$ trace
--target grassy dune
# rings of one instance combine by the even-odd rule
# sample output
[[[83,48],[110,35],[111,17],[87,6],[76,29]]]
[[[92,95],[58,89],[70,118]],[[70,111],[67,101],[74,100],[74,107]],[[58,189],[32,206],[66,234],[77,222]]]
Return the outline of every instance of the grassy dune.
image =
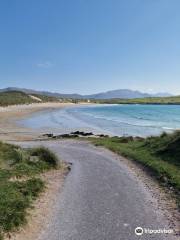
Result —
[[[28,150],[24,150],[16,146],[7,144],[0,142],[0,239],[3,239],[4,234],[11,231],[15,230],[22,225],[26,223],[27,209],[31,207],[33,200],[37,198],[44,189],[45,188],[45,184],[38,175],[52,168],[56,168],[58,164],[57,161],[57,157],[51,152],[47,149],[42,147]]]
[[[178,130],[176,133],[170,134],[163,133],[161,136],[155,137],[149,137],[145,139],[128,137],[117,137],[98,139],[92,139],[93,143],[96,145],[104,146],[109,149],[118,154],[122,155],[140,163],[149,172],[162,184],[166,187],[171,189],[176,195],[178,200],[178,205],[180,202],[179,196],[180,190],[180,133]]]
[[[42,95],[37,94],[33,94],[29,95],[23,92],[17,91],[7,91],[9,92],[4,92],[0,93],[0,106],[6,106],[20,104],[27,104],[36,103],[40,102],[39,100],[34,99],[30,96],[34,96],[42,101],[41,102],[58,102],[59,100],[58,98]]]

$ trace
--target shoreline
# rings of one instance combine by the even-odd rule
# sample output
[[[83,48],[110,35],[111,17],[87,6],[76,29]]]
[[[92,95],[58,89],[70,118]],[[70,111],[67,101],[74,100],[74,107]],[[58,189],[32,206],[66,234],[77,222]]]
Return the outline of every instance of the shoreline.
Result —
[[[14,105],[6,107],[0,107],[0,140],[5,141],[9,141],[9,140],[13,141],[17,141],[34,140],[42,133],[39,131],[16,124],[16,121],[27,117],[37,112],[56,109],[60,109],[65,107],[68,106],[72,106],[75,104],[71,103],[64,103],[49,102],[45,103],[37,103],[25,105]]]
[[[55,135],[68,134],[77,130],[87,132],[92,132],[96,134],[105,134],[111,136],[126,136],[141,137],[156,136],[164,132],[170,133],[177,129],[173,128],[165,127],[162,127],[167,125],[159,125],[159,127],[154,128],[154,126],[146,126],[140,123],[136,125],[136,121],[133,125],[130,120],[130,122],[123,122],[125,121],[120,122],[120,127],[117,122],[111,129],[111,124],[104,122],[107,124],[101,126],[90,121],[85,119],[81,120],[81,118],[76,118],[76,114],[73,120],[73,115],[69,122],[60,121],[61,125],[59,124],[56,125],[56,120],[54,126],[51,119],[47,120],[52,122],[52,127],[50,122],[50,124],[46,124],[46,117],[39,122],[40,126],[38,127],[33,127],[33,122],[26,125],[19,121],[28,118],[32,115],[37,116],[44,113],[50,113],[59,109],[66,107],[74,108],[75,107],[80,107],[84,105],[88,106],[91,105],[98,105],[100,104],[85,103],[81,103],[77,104],[71,103],[48,102],[46,103],[36,103],[25,105],[13,105],[6,107],[0,107],[0,140],[3,140],[7,141],[11,140],[18,141],[41,140],[43,135],[48,133],[52,133]],[[82,121],[81,127],[79,127],[79,123]],[[119,129],[116,133],[116,127],[119,127]],[[59,118],[61,118],[61,114],[60,112]],[[62,113],[62,120],[64,116]]]
[[[0,108],[0,140],[6,141],[10,140],[18,143],[18,141],[27,141],[40,140],[38,138],[41,133],[40,131],[34,130],[30,128],[26,128],[20,125],[16,124],[16,121],[25,118],[34,113],[47,110],[50,111],[54,109],[60,109],[69,106],[78,106],[77,104],[65,103],[41,103],[39,104],[21,105],[6,107],[8,108]],[[37,233],[42,230],[44,225],[48,224],[48,220],[51,220],[51,216],[53,215],[54,211],[54,205],[57,193],[59,197],[63,188],[63,184],[65,175],[59,176],[57,172],[52,174],[49,172],[49,180],[47,179],[47,183],[50,180],[48,187],[44,194],[38,199],[34,206],[35,208],[30,214],[30,219],[29,217],[28,225],[22,228],[18,234],[18,232],[13,234],[11,239],[18,240],[24,240],[25,237],[30,240],[36,238]],[[126,162],[134,169],[134,165],[137,163],[131,163],[131,159]],[[168,213],[168,208],[172,208],[172,205],[165,205],[163,202],[163,206],[167,207],[167,211]],[[47,213],[47,221],[43,222],[46,212]],[[161,202],[161,197],[157,200]],[[114,154],[114,158],[118,157]],[[52,207],[52,211],[48,210]],[[156,194],[156,192],[156,191],[151,190]],[[157,196],[159,193],[158,189]],[[36,226],[39,224],[41,226]],[[139,169],[137,166],[137,170]],[[151,189],[151,187],[148,188]]]

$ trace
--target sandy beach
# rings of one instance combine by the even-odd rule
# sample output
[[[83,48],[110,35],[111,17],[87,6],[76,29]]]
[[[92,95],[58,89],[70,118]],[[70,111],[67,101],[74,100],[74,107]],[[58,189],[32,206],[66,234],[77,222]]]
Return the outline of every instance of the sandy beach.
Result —
[[[37,103],[26,105],[16,105],[5,107],[0,107],[0,140],[7,140],[5,141],[12,140],[18,141],[27,140],[33,140],[37,138],[41,133],[34,130],[29,129],[24,127],[17,124],[16,123],[17,120],[20,120],[27,117],[32,114],[39,111],[44,111],[54,109],[61,108],[72,105],[74,104],[70,103],[60,103],[49,102],[45,103]]]

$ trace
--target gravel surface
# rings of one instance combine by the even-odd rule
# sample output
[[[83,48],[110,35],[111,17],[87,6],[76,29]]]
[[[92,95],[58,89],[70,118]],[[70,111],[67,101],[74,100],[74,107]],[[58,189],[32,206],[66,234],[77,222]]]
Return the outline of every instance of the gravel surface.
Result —
[[[145,239],[149,240],[153,239],[157,240],[166,239],[177,239],[171,234],[144,234],[141,236],[136,236],[134,231],[136,227],[155,229],[170,229],[166,220],[162,213],[158,209],[154,201],[150,192],[140,180],[124,162],[119,156],[119,162],[116,155],[107,150],[95,147],[88,143],[83,141],[67,140],[60,141],[32,142],[21,143],[22,146],[43,145],[48,147],[58,154],[61,159],[72,163],[72,169],[65,181],[61,197],[57,199],[56,208],[56,213],[52,218],[48,226],[44,228],[44,231],[40,233],[38,240],[136,240]]]

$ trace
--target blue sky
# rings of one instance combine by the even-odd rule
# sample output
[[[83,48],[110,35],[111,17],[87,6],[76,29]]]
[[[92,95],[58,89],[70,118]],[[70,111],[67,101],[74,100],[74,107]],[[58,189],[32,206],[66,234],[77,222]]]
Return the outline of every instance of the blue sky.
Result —
[[[168,91],[180,95],[180,0],[174,0],[55,0],[0,0],[0,88],[11,86],[23,87],[44,90],[63,92],[92,93],[109,90],[124,88],[135,89],[148,92]]]

